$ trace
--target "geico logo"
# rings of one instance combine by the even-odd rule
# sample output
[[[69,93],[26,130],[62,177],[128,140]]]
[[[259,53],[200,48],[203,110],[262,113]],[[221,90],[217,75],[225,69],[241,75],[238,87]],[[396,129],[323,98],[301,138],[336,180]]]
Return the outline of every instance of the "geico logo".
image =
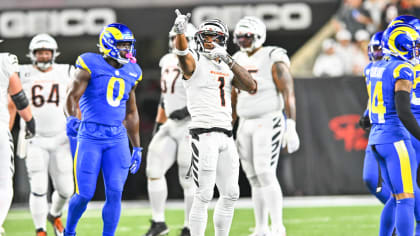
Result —
[[[114,10],[109,8],[95,8],[91,9],[67,9],[61,10],[29,11],[10,11],[2,12],[0,16],[0,38],[14,38],[26,36],[32,36],[38,33],[48,33],[54,36],[78,36],[86,34],[95,35],[100,32],[104,25],[106,25],[116,21],[116,14]]]
[[[231,31],[239,20],[239,19],[245,16],[256,16],[263,20],[268,30],[276,30],[280,29],[291,30],[302,30],[308,28],[312,22],[312,14],[310,6],[305,3],[288,3],[283,5],[269,4],[245,5],[217,6],[203,6],[197,7],[192,10],[192,22],[197,26],[205,20],[217,18],[223,20],[230,28]]]

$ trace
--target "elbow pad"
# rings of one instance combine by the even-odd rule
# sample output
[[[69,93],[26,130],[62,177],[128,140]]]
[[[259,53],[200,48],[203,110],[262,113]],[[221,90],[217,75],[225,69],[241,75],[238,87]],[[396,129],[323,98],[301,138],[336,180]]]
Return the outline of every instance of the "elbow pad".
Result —
[[[396,91],[395,94],[395,99],[394,97],[397,112],[399,118],[405,127],[416,139],[420,140],[420,128],[417,122],[417,121],[411,111],[410,94],[406,91]]]
[[[16,94],[12,95],[11,97],[16,106],[17,109],[20,110],[25,109],[29,104],[29,102],[23,90],[22,90]]]

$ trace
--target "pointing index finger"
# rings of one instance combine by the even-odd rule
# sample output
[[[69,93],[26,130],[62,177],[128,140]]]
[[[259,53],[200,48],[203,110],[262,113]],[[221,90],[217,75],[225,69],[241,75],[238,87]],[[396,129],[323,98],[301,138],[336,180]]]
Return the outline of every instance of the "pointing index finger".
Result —
[[[182,15],[182,14],[179,9],[176,9],[175,12],[177,16]]]

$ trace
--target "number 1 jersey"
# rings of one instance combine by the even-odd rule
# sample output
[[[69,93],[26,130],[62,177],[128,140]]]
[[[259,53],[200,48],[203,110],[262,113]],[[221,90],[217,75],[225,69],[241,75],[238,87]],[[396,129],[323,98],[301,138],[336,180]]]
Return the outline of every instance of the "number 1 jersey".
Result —
[[[37,134],[45,137],[54,136],[65,131],[66,123],[66,119],[64,113],[64,107],[66,96],[66,91],[73,78],[75,69],[72,65],[64,64],[52,64],[52,70],[43,73],[31,64],[27,65],[19,65],[19,74],[25,94],[27,95],[31,107],[32,113],[35,118],[37,127]]]
[[[412,65],[403,61],[391,57],[391,58],[369,64],[365,69],[364,73],[366,77],[367,88],[369,97],[368,105],[372,128],[370,132],[369,141],[369,145],[391,143],[402,140],[410,139],[410,135],[398,117],[394,100],[395,98],[395,83],[400,79],[408,80],[412,82],[414,79],[414,69]]]
[[[82,121],[87,122],[91,122],[111,126],[121,126],[126,114],[126,104],[131,90],[142,78],[142,71],[139,65],[134,63],[129,63],[125,64],[120,68],[115,68],[109,64],[106,61],[101,54],[91,53],[84,53],[77,58],[76,67],[81,68],[89,72],[91,76],[89,83],[79,102],[82,115]]]

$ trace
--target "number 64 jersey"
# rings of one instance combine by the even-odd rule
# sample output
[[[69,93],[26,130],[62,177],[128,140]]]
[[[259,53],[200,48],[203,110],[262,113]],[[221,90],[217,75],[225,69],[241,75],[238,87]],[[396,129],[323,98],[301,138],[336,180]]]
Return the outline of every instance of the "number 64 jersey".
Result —
[[[75,69],[72,65],[64,64],[52,64],[52,70],[47,72],[43,72],[37,69],[34,65],[19,65],[19,74],[25,94],[27,95],[30,102],[32,113],[37,121],[37,134],[45,137],[54,136],[66,130],[66,120],[63,107],[65,102],[67,86],[69,85],[73,78]]]

